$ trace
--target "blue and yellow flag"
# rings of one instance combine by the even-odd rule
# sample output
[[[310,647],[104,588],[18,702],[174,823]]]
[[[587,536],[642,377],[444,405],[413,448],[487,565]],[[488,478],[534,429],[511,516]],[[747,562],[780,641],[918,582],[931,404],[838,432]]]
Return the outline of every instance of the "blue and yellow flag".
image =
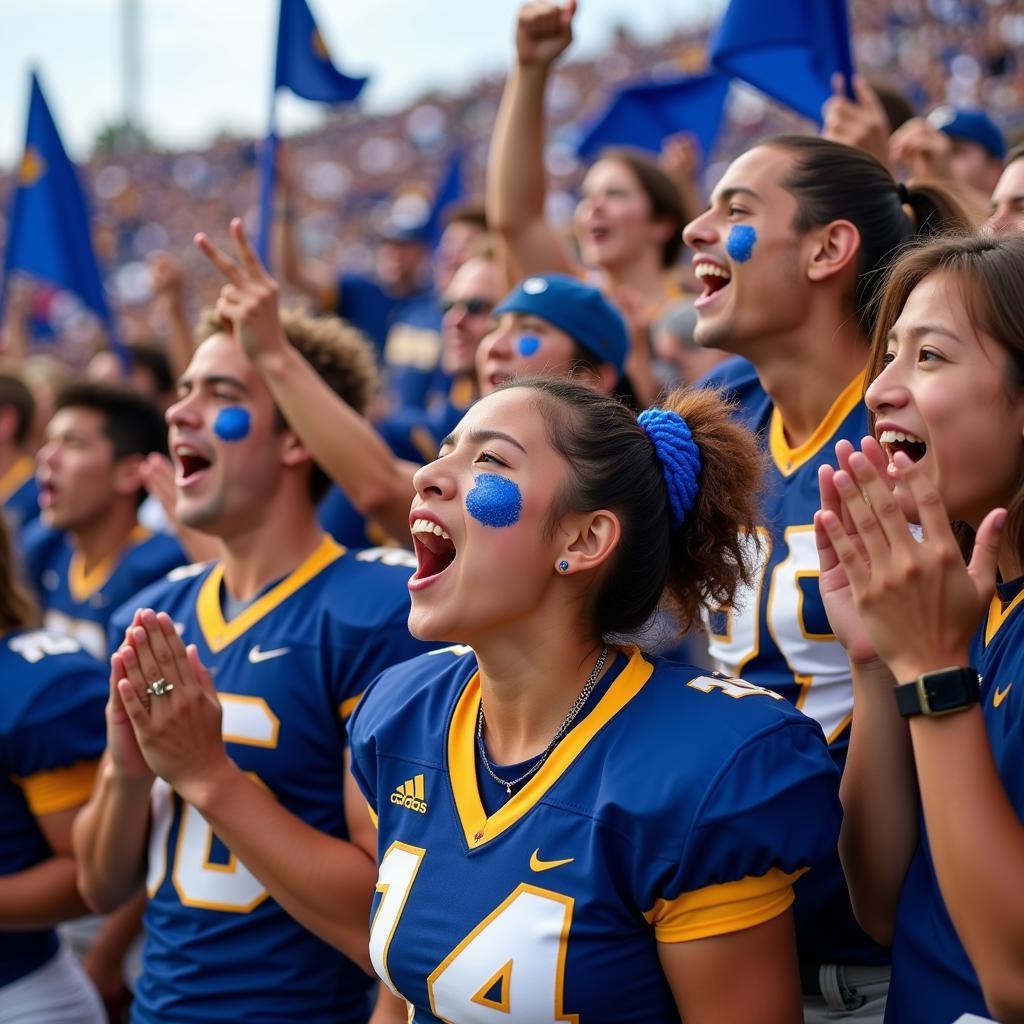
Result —
[[[104,291],[101,274],[92,243],[87,206],[74,165],[68,157],[45,99],[37,76],[33,72],[26,139],[17,187],[13,195],[4,260],[4,282],[12,271],[20,271],[76,294],[83,304],[104,322],[115,350],[121,351]]]
[[[268,132],[261,146],[258,159],[259,191],[258,201],[260,218],[257,239],[257,251],[265,266],[270,266],[270,237],[275,177],[275,155],[278,142],[276,128],[276,95],[280,89],[287,88],[301,98],[317,102],[334,103],[349,102],[357,98],[369,78],[347,76],[335,68],[306,0],[280,0],[275,68]]]
[[[350,77],[337,70],[333,64],[306,0],[281,0],[279,17],[274,89],[287,88],[302,98],[316,102],[333,103],[347,102],[356,98],[368,80],[364,77]]]
[[[732,0],[709,44],[711,64],[718,70],[747,82],[774,99],[820,124],[822,106],[832,93],[831,78],[836,71],[844,75],[849,93],[853,67],[846,0],[777,0],[769,4],[761,0]]]

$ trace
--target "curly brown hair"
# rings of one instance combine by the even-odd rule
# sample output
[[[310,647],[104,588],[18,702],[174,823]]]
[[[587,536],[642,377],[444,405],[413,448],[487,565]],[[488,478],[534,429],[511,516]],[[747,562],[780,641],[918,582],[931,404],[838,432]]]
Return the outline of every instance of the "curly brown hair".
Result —
[[[280,321],[287,339],[337,395],[356,412],[364,415],[379,389],[379,377],[372,345],[361,331],[336,316],[313,317],[299,309],[280,309]],[[197,344],[218,333],[231,333],[232,327],[221,320],[212,307],[201,311],[194,335]],[[329,478],[315,465],[310,482],[310,491],[315,503],[323,497],[329,486]],[[278,429],[286,429],[289,425],[278,409]]]
[[[550,444],[567,461],[568,477],[548,520],[550,530],[568,510],[610,509],[620,517],[621,540],[593,601],[593,624],[599,636],[636,634],[660,604],[673,612],[683,632],[699,624],[702,610],[729,605],[739,584],[749,584],[754,566],[743,538],[755,537],[760,518],[759,497],[766,460],[754,436],[734,419],[732,407],[715,391],[680,388],[669,395],[661,407],[678,413],[686,422],[701,455],[698,497],[679,529],[672,528],[662,467],[649,435],[638,425],[635,414],[618,400],[567,380],[530,377],[507,386],[535,390]]]

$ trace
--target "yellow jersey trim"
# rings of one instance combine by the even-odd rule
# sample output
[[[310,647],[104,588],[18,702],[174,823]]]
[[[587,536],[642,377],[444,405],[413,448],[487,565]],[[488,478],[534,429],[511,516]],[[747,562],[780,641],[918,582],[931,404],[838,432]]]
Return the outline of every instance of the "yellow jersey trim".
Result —
[[[342,721],[345,721],[353,712],[364,694],[360,693],[343,701],[339,705],[339,714]]]
[[[366,804],[369,817],[374,828],[376,831],[378,828],[378,815],[372,806],[368,803]]]
[[[475,672],[468,681],[456,704],[449,729],[447,756],[448,770],[458,815],[467,845],[474,850],[495,838],[526,815],[558,780],[599,731],[641,691],[653,672],[653,667],[637,648],[631,648],[629,662],[605,693],[592,712],[569,732],[534,776],[493,815],[488,818],[479,795],[476,778],[476,732],[481,696],[479,672]]]
[[[1011,614],[1024,600],[1024,588],[1004,607],[997,593],[992,596],[986,622],[984,644],[988,645]]]
[[[98,764],[98,760],[79,762],[69,767],[40,772],[28,777],[15,779],[25,796],[30,809],[37,816],[60,812],[84,804],[90,797]]]
[[[838,396],[824,418],[806,441],[794,448],[788,445],[781,415],[777,407],[772,410],[769,431],[769,450],[776,467],[783,476],[789,476],[820,451],[823,446],[833,437],[842,422],[861,401],[864,392],[866,369],[856,376]]]
[[[345,554],[346,549],[325,534],[315,551],[291,573],[229,622],[224,619],[220,599],[220,589],[224,573],[223,563],[217,563],[202,584],[196,602],[197,620],[207,645],[213,653],[219,653],[287,599],[329,565]]]
[[[150,531],[137,523],[121,547],[103,559],[90,571],[86,572],[84,566],[84,558],[78,550],[73,551],[69,564],[67,582],[70,595],[76,603],[83,603],[100,590],[108,581],[120,563],[128,549],[139,545],[151,536]]]
[[[31,456],[23,455],[0,477],[0,503],[5,502],[34,475],[34,461]]]
[[[658,900],[652,909],[643,915],[653,925],[657,940],[663,942],[685,942],[731,933],[764,923],[778,916],[790,907],[794,899],[792,885],[807,869],[789,873],[774,868],[763,875],[710,886],[683,894],[672,900]]]

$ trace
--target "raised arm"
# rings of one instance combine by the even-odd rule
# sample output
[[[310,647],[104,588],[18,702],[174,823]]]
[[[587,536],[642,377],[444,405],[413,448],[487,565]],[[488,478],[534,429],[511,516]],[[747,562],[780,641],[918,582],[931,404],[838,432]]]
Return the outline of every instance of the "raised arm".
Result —
[[[186,801],[197,809],[215,832],[283,908],[305,926],[370,972],[368,942],[369,912],[376,876],[373,840],[366,838],[368,816],[364,799],[346,796],[354,838],[347,842],[318,831],[284,808],[273,795],[237,767],[225,750],[221,732],[221,709],[213,684],[194,647],[186,649],[168,616],[145,610],[127,639],[138,657],[124,662],[127,673],[117,687],[148,765]],[[174,690],[144,703],[146,679],[164,677]]]
[[[282,280],[313,300],[323,312],[332,312],[336,307],[339,295],[336,276],[328,264],[302,256],[299,246],[295,228],[297,217],[296,186],[286,146],[279,142],[275,156],[277,175],[277,192],[273,218],[271,239],[273,264]]]
[[[180,262],[168,252],[154,252],[148,259],[154,293],[156,297],[158,310],[167,331],[168,351],[173,379],[177,379],[184,371],[192,357],[193,341],[186,308],[184,275]]]
[[[320,467],[337,483],[360,513],[381,523],[395,539],[410,545],[408,515],[414,492],[412,478],[418,466],[397,459],[369,421],[337,396],[286,339],[279,320],[277,284],[262,267],[245,238],[239,219],[231,223],[240,261],[234,261],[200,234],[195,243],[227,279],[216,308],[221,318],[232,325],[236,338],[269,388],[277,406]]]
[[[508,265],[521,275],[549,272],[573,272],[575,268],[556,230],[545,220],[545,95],[552,64],[571,42],[575,0],[569,0],[565,7],[542,0],[525,4],[519,11],[516,35],[516,61],[507,79],[496,120],[487,167],[486,204],[488,223],[508,247]]]

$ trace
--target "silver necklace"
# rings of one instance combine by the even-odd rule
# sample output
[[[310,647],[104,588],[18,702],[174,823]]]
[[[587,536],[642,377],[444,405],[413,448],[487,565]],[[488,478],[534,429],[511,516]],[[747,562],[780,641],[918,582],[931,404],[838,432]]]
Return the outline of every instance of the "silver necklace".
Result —
[[[609,645],[605,644],[594,668],[566,716],[548,745],[535,762],[524,774],[513,780],[507,780],[497,775],[491,765],[486,751],[483,735],[485,721],[482,700],[479,708],[477,734],[477,744],[484,769],[492,780],[505,788],[508,797],[512,796],[512,789],[532,776],[543,764],[556,745],[564,736],[592,693],[594,689],[609,652]]]

